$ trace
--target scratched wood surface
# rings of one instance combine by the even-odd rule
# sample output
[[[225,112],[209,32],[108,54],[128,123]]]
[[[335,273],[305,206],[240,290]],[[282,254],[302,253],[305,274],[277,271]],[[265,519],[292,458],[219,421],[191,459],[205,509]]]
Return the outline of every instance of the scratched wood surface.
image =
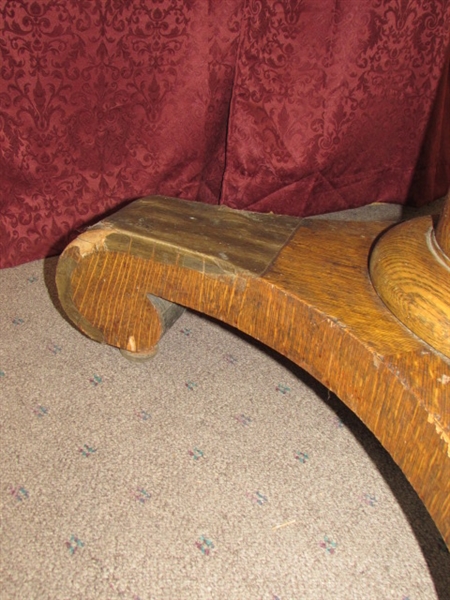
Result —
[[[168,264],[178,261],[187,268],[207,271],[216,274],[243,271],[250,275],[259,275],[265,271],[270,263],[298,226],[300,219],[272,214],[262,214],[191,202],[160,196],[151,196],[134,202],[102,222],[102,227],[110,227],[115,230],[115,235],[108,240],[108,245],[113,245],[116,250],[127,252],[127,245],[131,239],[135,253],[145,256],[151,256]]]
[[[153,221],[148,201],[117,215],[83,234],[68,247],[59,260],[57,282],[62,304],[77,326],[94,339],[144,354],[156,344],[163,330],[148,299],[148,293],[212,316],[232,325],[273,348],[307,370],[341,398],[363,421],[391,454],[421,498],[450,548],[450,361],[412,333],[388,310],[372,285],[368,269],[369,256],[375,241],[392,224],[384,222],[353,223],[294,219],[259,214],[257,219],[227,209],[224,214],[216,207],[208,207],[208,216],[197,214],[204,209],[194,203],[182,203],[165,198],[157,202],[157,218]],[[256,240],[258,228],[271,229],[275,232],[263,244]],[[192,224],[196,216],[204,223],[200,239]],[[226,230],[227,250],[221,242]],[[245,267],[248,247],[250,269]],[[175,208],[178,216],[174,227],[173,216]],[[233,236],[234,223],[239,233]],[[147,245],[145,229],[150,232]]]

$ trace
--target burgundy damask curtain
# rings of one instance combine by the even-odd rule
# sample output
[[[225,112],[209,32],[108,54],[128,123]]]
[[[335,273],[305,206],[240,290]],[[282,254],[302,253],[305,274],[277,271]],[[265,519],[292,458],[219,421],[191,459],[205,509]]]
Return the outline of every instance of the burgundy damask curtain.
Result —
[[[294,215],[310,215],[378,202],[429,201],[448,184],[450,172],[448,122],[449,95],[445,77],[448,70],[450,22],[450,5],[448,0],[95,0],[5,0],[0,3],[0,266],[10,266],[59,252],[77,231],[133,198],[156,193],[259,211],[271,211]],[[426,137],[429,122],[434,123],[434,134]],[[440,184],[430,193],[437,172]]]

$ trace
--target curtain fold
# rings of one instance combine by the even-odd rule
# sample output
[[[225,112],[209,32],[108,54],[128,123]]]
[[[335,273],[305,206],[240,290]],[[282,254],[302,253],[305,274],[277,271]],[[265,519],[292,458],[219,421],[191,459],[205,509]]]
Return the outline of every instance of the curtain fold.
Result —
[[[0,6],[0,268],[58,253],[81,229],[129,201],[148,194],[161,194],[238,208],[303,216],[354,207],[373,202],[428,202],[444,192],[450,178],[448,57],[450,26],[449,0],[220,0],[93,0],[89,2],[6,0]]]
[[[413,205],[418,206],[426,205],[435,199],[444,197],[450,189],[450,47],[449,49],[429,121],[425,133],[418,161],[415,170],[408,196],[408,202]]]
[[[372,202],[405,202],[412,181],[422,142],[445,64],[450,28],[449,4],[445,2],[399,1],[324,0],[318,3],[313,0],[292,1],[248,0],[243,11],[243,30],[233,95],[222,201],[231,207],[299,215],[310,215],[359,206]],[[448,157],[439,156],[444,163],[448,175]],[[437,126],[430,143],[436,144]],[[448,129],[438,136],[450,138]],[[430,165],[424,164],[424,175]]]

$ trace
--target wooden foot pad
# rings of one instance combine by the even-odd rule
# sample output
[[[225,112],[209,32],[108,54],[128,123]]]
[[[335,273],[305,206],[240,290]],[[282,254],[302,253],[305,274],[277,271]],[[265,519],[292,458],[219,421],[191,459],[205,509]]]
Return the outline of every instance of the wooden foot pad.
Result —
[[[303,220],[280,216],[254,214],[167,198],[155,197],[139,200],[83,234],[66,249],[59,262],[57,280],[61,302],[76,325],[94,339],[137,353],[147,353],[155,346],[164,329],[164,321],[147,298],[149,294],[204,313],[228,323],[280,352],[321,381],[357,414],[391,454],[421,498],[450,547],[450,361],[412,333],[389,311],[372,286],[367,265],[374,241],[392,224],[384,222],[348,222]]]

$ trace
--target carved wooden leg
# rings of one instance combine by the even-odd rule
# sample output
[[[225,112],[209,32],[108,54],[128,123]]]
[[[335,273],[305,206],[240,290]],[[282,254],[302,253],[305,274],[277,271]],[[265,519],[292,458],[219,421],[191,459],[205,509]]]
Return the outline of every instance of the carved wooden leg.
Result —
[[[133,257],[122,254],[113,254],[108,252],[104,244],[109,232],[99,229],[93,229],[86,232],[74,241],[59,260],[57,274],[58,293],[66,313],[81,331],[96,341],[119,347],[123,355],[130,360],[145,360],[156,355],[158,341],[182,314],[183,307],[148,293],[148,283],[145,278],[144,270],[136,270],[133,265]]]
[[[166,198],[155,197],[138,200],[82,235],[67,248],[59,261],[57,281],[61,302],[75,323],[92,338],[135,352],[148,352],[157,342],[163,328],[148,299],[148,293],[223,320],[275,349],[318,378],[357,414],[390,453],[418,493],[450,547],[450,360],[410,331],[386,306],[372,285],[368,267],[371,250],[378,237],[393,224],[384,222],[348,222],[304,220],[281,216],[255,214]],[[377,258],[371,262],[376,270]]]

